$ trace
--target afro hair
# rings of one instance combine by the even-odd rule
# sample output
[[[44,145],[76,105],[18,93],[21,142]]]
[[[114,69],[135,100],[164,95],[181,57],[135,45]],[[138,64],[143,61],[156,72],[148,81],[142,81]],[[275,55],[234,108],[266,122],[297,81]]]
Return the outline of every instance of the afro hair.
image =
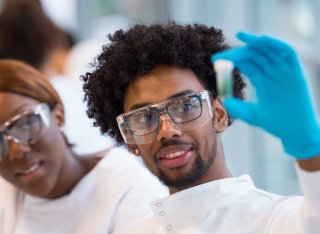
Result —
[[[215,73],[210,58],[215,53],[226,49],[230,47],[224,42],[224,37],[222,31],[213,27],[198,24],[186,25],[181,25],[174,22],[170,22],[165,24],[154,24],[149,26],[142,24],[136,24],[126,31],[120,30],[109,36],[110,43],[103,47],[103,52],[98,56],[93,64],[94,69],[81,77],[84,82],[83,88],[88,105],[87,113],[89,117],[95,119],[94,125],[99,126],[102,133],[106,133],[115,139],[119,145],[124,143],[116,121],[116,117],[124,112],[123,106],[124,100],[124,95],[129,83],[139,75],[144,75],[148,73],[158,65],[166,65],[174,67],[185,68],[191,69],[196,75],[201,83],[205,88],[213,93],[213,98],[217,97]],[[234,96],[243,99],[245,83],[239,73],[235,70],[234,75]],[[228,122],[231,124],[232,120]]]

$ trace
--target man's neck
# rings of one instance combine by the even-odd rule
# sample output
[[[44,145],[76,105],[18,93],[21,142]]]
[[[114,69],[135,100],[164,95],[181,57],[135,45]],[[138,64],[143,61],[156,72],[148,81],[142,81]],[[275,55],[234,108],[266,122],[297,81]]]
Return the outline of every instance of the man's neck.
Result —
[[[193,184],[177,188],[178,187],[169,187],[169,191],[171,195],[172,194],[192,187],[210,182],[221,179],[228,178],[232,177],[232,176],[227,167],[225,162],[224,155],[223,147],[219,136],[217,140],[216,151],[216,155],[212,163],[212,164],[206,173],[203,177]]]

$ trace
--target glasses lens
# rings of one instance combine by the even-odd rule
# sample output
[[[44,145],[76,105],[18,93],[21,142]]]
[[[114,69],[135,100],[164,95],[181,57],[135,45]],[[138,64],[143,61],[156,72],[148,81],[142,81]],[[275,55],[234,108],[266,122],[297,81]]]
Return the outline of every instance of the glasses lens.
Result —
[[[182,131],[189,131],[201,127],[207,123],[212,120],[213,112],[211,104],[211,99],[208,92],[204,91],[197,95],[189,96],[181,99],[180,103],[175,103],[169,106],[168,107],[168,112],[173,121],[177,124]],[[174,108],[176,105],[180,106],[180,112],[178,108]]]
[[[128,128],[126,131],[128,136],[127,139],[131,139],[132,140],[134,144],[144,144],[153,141],[157,132],[159,125],[159,115],[157,110],[153,108],[146,108],[133,113],[126,118],[128,124]]]
[[[146,108],[135,112],[125,117],[119,116],[117,119],[118,125],[122,135],[126,143],[131,144],[145,144],[153,140],[158,129],[159,120],[159,115],[157,110],[153,108]]]
[[[179,99],[175,100],[168,105],[167,110],[168,114],[176,125],[183,131],[189,131],[202,126],[212,119],[212,115],[211,100],[209,95],[206,91],[199,94],[186,96]]]
[[[44,103],[41,103],[34,108],[32,112],[26,111],[22,113],[15,116],[1,126],[0,139],[0,161],[6,157],[8,153],[8,139],[12,140],[16,143],[31,144],[35,142],[39,137],[44,129],[49,126],[50,122],[50,109],[48,105]]]
[[[192,121],[200,116],[201,116],[202,108],[201,102],[199,96],[191,96],[187,97],[183,97],[180,99],[178,99],[169,104],[168,108],[167,106],[167,111],[170,116],[175,123],[178,124],[183,124]]]
[[[158,114],[157,110],[147,108],[132,114],[133,115],[128,116],[127,119],[129,126],[134,136],[143,136],[148,134],[158,129]]]
[[[4,136],[1,132],[0,135],[0,162],[4,160],[7,155],[7,148],[8,150],[7,140],[5,136],[5,134]]]
[[[13,122],[7,127],[6,134],[11,136],[13,138],[18,140],[19,142],[28,144],[34,142],[40,134],[42,129],[42,123],[39,115],[37,114],[32,113],[25,115]]]
[[[195,94],[182,97],[176,99],[160,105],[165,107],[167,113],[170,117],[173,123],[182,131],[189,131],[202,126],[212,119],[213,113],[211,104],[211,100],[207,91],[203,91],[198,94]],[[127,144],[145,144],[154,141],[158,133],[159,127],[159,109],[162,108],[155,105],[153,106],[140,109],[125,117],[120,115],[117,119],[119,128],[124,139]]]

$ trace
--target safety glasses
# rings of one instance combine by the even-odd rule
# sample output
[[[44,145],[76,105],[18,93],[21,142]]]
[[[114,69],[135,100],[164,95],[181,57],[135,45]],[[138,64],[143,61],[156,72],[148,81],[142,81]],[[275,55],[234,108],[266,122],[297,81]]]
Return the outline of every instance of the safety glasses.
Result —
[[[124,140],[128,144],[146,144],[155,140],[161,126],[161,122],[165,119],[170,121],[172,125],[182,131],[189,131],[202,126],[212,119],[213,114],[211,96],[210,91],[204,90],[197,93],[193,93],[174,98],[158,104],[148,105],[118,116],[117,119],[118,126]],[[161,118],[162,114],[168,116],[167,118]]]
[[[32,144],[38,139],[45,128],[49,126],[50,122],[50,107],[46,104],[42,103],[29,110],[27,110],[13,117],[0,126],[0,161],[4,160],[8,154],[8,140],[11,140],[16,143],[28,145]]]

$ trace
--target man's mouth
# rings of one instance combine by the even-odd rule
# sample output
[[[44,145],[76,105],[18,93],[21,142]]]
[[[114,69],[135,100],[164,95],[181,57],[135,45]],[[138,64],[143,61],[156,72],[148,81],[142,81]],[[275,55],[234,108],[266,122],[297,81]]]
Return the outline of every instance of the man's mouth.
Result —
[[[167,154],[166,154],[160,157],[160,159],[171,159],[176,158],[184,154],[185,153],[187,152],[185,151],[178,151],[176,152],[171,153]]]
[[[165,167],[169,168],[173,168],[180,167],[188,163],[188,162],[191,158],[193,154],[192,155],[193,148],[189,146],[188,147],[176,146],[170,146],[161,150],[158,154],[158,159],[160,164]]]

